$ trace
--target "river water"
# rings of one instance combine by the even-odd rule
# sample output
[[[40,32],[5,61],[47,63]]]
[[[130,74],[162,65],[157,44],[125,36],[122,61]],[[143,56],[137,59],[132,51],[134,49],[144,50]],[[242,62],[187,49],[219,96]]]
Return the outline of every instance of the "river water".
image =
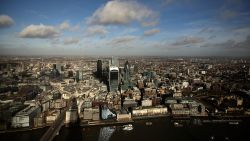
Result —
[[[124,131],[121,126],[105,126],[107,127],[99,126],[85,128],[77,127],[67,128],[63,127],[59,134],[55,137],[54,141],[155,141],[159,140],[176,141],[208,141],[212,140],[217,141],[238,141],[249,140],[250,126],[250,120],[245,120],[237,125],[231,125],[227,123],[204,123],[200,125],[192,124],[194,122],[176,121],[183,126],[177,128],[170,119],[162,118],[160,119],[142,120],[138,120],[133,123],[133,130],[129,131]],[[46,128],[32,131],[27,131],[15,133],[8,133],[0,134],[0,141],[37,141],[46,130]],[[151,125],[146,125],[145,123],[149,121],[153,124]]]

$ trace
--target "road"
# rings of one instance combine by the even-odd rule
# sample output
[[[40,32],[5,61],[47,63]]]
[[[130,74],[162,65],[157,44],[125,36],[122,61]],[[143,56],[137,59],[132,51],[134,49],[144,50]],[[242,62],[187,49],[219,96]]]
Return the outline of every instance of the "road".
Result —
[[[66,112],[69,108],[70,102],[71,104],[71,97],[68,101],[67,107],[66,107],[62,110],[60,114],[54,122],[50,127],[41,138],[40,141],[52,141],[57,134],[57,132],[58,134],[61,128],[64,124],[64,120],[66,115]]]
[[[52,141],[53,139],[60,130],[63,125],[64,125],[64,121],[66,113],[67,108],[65,109],[64,109],[55,121],[45,133],[40,140],[41,141]]]

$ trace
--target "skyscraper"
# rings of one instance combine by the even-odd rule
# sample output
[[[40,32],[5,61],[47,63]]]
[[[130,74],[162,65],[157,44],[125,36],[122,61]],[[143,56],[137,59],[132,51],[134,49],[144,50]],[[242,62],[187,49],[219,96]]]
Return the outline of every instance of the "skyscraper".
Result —
[[[250,68],[249,66],[248,74],[250,77]]]
[[[119,64],[118,61],[114,61],[112,57],[112,60],[109,65],[109,91],[116,91],[118,90],[119,82],[119,67],[116,65]]]
[[[76,74],[75,79],[77,83],[78,83],[80,79],[79,78],[80,74],[78,69],[76,72]]]
[[[119,71],[118,67],[114,66],[110,66],[109,71],[109,85],[110,91],[114,91],[118,90],[119,80]]]
[[[124,71],[124,77],[125,81],[128,81],[129,80],[130,72],[130,63],[129,65],[128,61],[125,62]]]
[[[103,61],[99,60],[97,62],[97,76],[98,78],[102,78],[102,62]]]
[[[56,68],[60,74],[62,73],[63,69],[63,65],[61,64],[56,64]]]

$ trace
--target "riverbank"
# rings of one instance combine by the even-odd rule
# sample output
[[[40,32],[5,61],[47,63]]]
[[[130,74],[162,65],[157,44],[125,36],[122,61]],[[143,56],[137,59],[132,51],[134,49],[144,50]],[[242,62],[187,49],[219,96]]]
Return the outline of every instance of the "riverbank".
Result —
[[[82,127],[98,126],[102,126],[113,125],[118,125],[129,124],[134,122],[135,121],[131,119],[131,120],[122,121],[110,120],[105,120],[93,121],[89,121],[81,122],[80,125]]]
[[[132,117],[132,119],[127,121],[106,120],[88,121],[81,121],[79,124],[80,127],[102,126],[115,125],[119,125],[128,124],[132,123],[137,120],[143,120],[161,118],[168,118],[172,120],[188,120],[197,119],[201,120],[202,123],[215,123],[228,122],[235,123],[240,122],[245,119],[249,119],[250,121],[250,116],[248,115],[244,115],[234,116],[226,115],[208,116],[175,116],[168,114],[166,115],[156,115],[140,116]],[[16,128],[0,131],[0,134],[12,132],[19,132],[26,131],[35,130],[51,126],[48,124],[40,127],[30,128]]]
[[[6,133],[17,132],[22,132],[27,131],[40,129],[48,127],[50,127],[50,125],[45,125],[43,126],[31,128],[27,127],[23,128],[14,128],[6,130],[0,131],[0,134]]]

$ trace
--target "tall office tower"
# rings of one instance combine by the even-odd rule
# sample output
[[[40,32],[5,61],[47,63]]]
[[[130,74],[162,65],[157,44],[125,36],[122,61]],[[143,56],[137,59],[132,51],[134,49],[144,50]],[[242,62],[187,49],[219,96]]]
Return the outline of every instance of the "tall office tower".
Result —
[[[56,64],[56,68],[60,74],[62,73],[63,69],[63,65],[61,64]]]
[[[76,74],[75,79],[77,83],[78,83],[80,79],[79,76],[80,78],[80,73],[78,69],[76,72]]]
[[[53,64],[53,68],[51,72],[52,77],[56,78],[56,77],[60,76],[60,74],[58,70],[57,69],[57,65],[55,64]]]
[[[83,70],[79,70],[79,80],[83,80],[84,76]]]
[[[98,78],[102,78],[102,62],[103,61],[99,60],[97,62],[97,76]]]
[[[129,80],[130,74],[130,63],[129,65],[128,61],[125,62],[124,71],[124,80],[127,81]]]
[[[53,69],[56,69],[56,66],[58,65],[54,64],[53,65]]]
[[[112,91],[117,91],[118,90],[119,82],[119,68],[116,66],[110,66],[109,69],[109,90]]]
[[[109,65],[109,91],[114,91],[115,93],[118,89],[119,83],[119,68],[118,66],[119,64],[117,60],[113,60],[115,59],[113,57]]]
[[[113,57],[113,55],[110,63],[109,61],[110,65],[119,67],[119,62],[117,57]]]
[[[250,77],[250,68],[249,66],[248,74]]]
[[[130,75],[133,75],[135,71],[135,69],[134,65],[131,65],[130,68]]]

